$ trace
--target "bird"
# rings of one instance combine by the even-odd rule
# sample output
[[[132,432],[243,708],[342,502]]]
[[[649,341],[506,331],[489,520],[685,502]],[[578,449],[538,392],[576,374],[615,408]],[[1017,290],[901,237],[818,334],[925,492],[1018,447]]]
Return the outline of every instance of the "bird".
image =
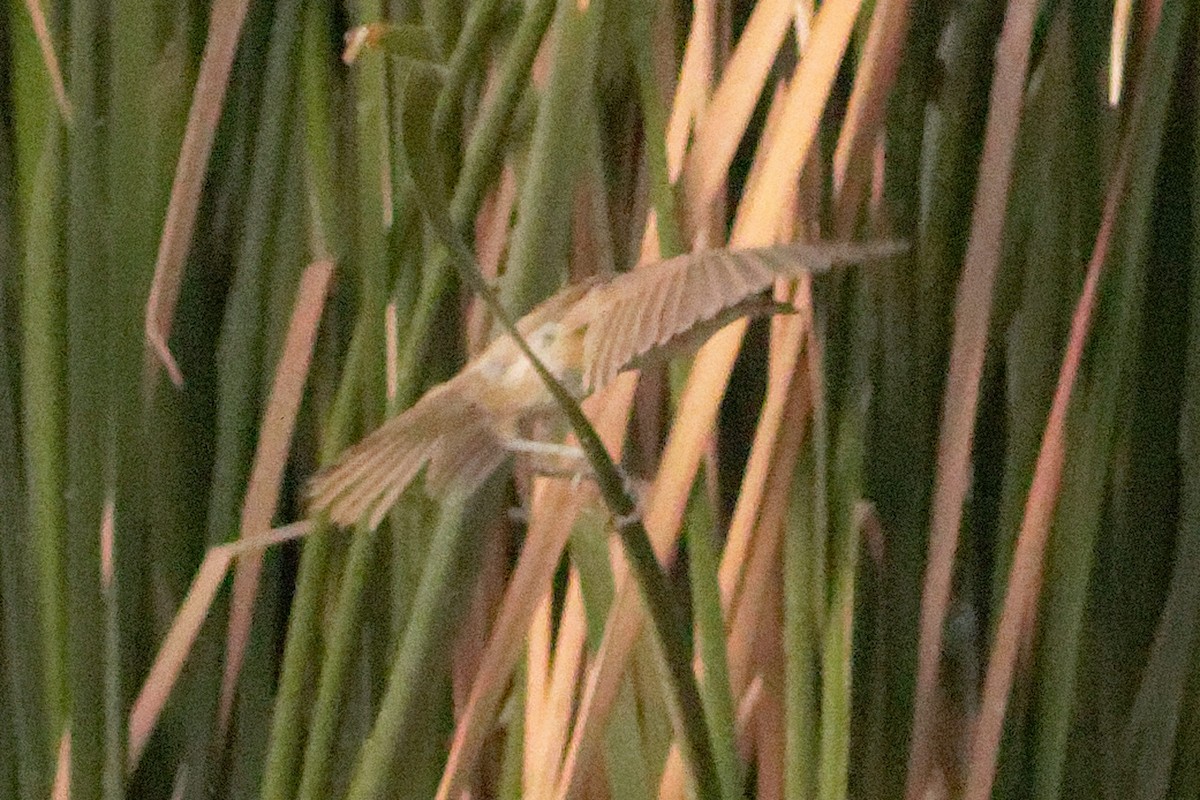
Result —
[[[830,271],[834,266],[892,257],[907,249],[902,241],[806,242],[745,249],[710,249],[675,257],[606,280],[596,278],[570,283],[516,322],[516,329],[534,353],[575,399],[580,399],[602,388],[624,370],[638,366],[660,354],[677,351],[681,343],[698,340],[737,318],[795,309],[773,301],[766,292],[777,279]],[[310,510],[345,528],[363,522],[374,529],[423,468],[427,492],[439,497],[453,485],[467,491],[479,486],[515,452],[562,454],[561,445],[536,442],[521,436],[531,422],[553,417],[559,406],[513,337],[503,332],[451,379],[432,387],[410,407],[346,450],[331,466],[317,473],[306,487]]]

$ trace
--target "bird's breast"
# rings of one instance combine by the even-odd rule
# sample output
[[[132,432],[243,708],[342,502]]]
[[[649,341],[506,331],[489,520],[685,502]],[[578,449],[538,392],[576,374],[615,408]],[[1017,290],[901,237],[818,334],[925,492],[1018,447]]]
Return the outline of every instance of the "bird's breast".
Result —
[[[480,400],[496,414],[503,416],[526,413],[537,408],[553,405],[553,400],[533,365],[511,338],[506,335],[494,342],[477,360],[473,368],[482,380],[478,382]],[[582,389],[582,372],[583,338],[582,331],[564,328],[559,322],[544,323],[526,334],[525,338],[531,349],[548,369],[577,398]]]

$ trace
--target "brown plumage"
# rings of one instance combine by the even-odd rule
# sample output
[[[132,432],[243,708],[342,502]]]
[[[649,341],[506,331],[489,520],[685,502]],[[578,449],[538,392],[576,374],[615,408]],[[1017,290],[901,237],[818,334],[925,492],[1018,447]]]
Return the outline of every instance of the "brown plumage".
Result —
[[[517,322],[517,329],[550,370],[578,398],[595,391],[632,364],[667,348],[708,322],[773,308],[759,296],[778,278],[829,270],[832,266],[892,256],[905,248],[896,242],[795,244],[743,250],[712,250],[676,257],[605,282],[592,281],[567,286]],[[327,511],[332,522],[347,526],[364,519],[373,528],[427,463],[426,485],[431,492],[440,493],[454,480],[468,488],[480,485],[507,457],[506,443],[517,438],[524,422],[554,412],[556,404],[534,369],[510,337],[502,334],[453,378],[429,390],[418,402],[349,449],[334,466],[316,476],[308,489],[313,512]]]

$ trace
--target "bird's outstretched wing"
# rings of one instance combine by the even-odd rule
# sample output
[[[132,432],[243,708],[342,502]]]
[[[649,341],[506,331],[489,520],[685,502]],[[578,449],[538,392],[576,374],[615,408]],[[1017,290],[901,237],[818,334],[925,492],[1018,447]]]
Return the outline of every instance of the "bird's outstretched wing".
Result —
[[[587,325],[584,343],[584,385],[590,390],[598,389],[640,357],[671,342],[771,286],[776,278],[796,276],[804,272],[824,272],[839,264],[849,264],[896,255],[907,249],[903,243],[887,241],[864,243],[802,243],[738,250],[710,250],[676,257],[638,271],[622,274],[606,285],[597,288],[590,302],[580,303],[567,315],[567,324]]]
[[[506,452],[494,432],[487,411],[471,401],[471,393],[453,379],[433,388],[408,410],[393,418],[345,452],[333,466],[315,476],[308,487],[310,506],[314,511],[326,511],[331,521],[340,526],[350,526],[365,519],[370,528],[376,527],[404,490],[428,462],[430,466],[426,482],[432,492],[441,493],[452,479],[480,484],[503,460]]]

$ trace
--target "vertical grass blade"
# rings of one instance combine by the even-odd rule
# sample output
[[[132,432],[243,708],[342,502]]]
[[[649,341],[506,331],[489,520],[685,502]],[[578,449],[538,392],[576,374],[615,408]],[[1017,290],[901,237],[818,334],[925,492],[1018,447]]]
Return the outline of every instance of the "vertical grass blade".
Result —
[[[814,504],[812,494],[815,466],[811,447],[804,447],[797,465],[789,511],[789,525],[784,539],[783,648],[785,660],[785,764],[784,769],[785,797],[798,799],[814,796],[818,768],[817,747],[819,724],[817,688],[817,633],[816,616],[812,607],[815,596],[812,590],[812,564],[817,560],[812,550],[825,544],[815,537],[815,527],[812,520]]]
[[[1187,754],[1177,746],[1188,738],[1179,728],[1186,723],[1187,695],[1190,680],[1194,692],[1196,655],[1200,634],[1200,554],[1200,274],[1196,249],[1192,253],[1187,327],[1184,340],[1186,352],[1178,426],[1179,515],[1170,586],[1158,621],[1151,649],[1120,745],[1127,782],[1137,797],[1159,799],[1171,796],[1171,775],[1178,758]],[[1192,164],[1192,248],[1200,241],[1200,208],[1196,204],[1196,182],[1198,178],[1193,159]],[[1195,111],[1195,91],[1184,108]],[[1198,141],[1196,129],[1192,131],[1192,145]]]
[[[65,387],[66,315],[63,262],[59,239],[62,219],[60,215],[62,142],[59,126],[52,123],[38,164],[24,219],[22,309],[22,379],[24,442],[28,489],[30,538],[37,557],[37,588],[43,628],[42,642],[47,696],[55,720],[60,724],[66,713],[67,697],[65,650],[66,623],[63,560],[67,514],[62,494],[65,480]]]
[[[207,43],[194,91],[192,105],[176,171],[146,310],[146,337],[163,360],[177,385],[183,380],[166,346],[182,280],[182,275],[195,226],[206,170],[216,134],[249,0],[221,0],[212,6]]]
[[[213,470],[207,520],[207,544],[222,544],[236,536],[259,414],[264,335],[261,317],[266,298],[269,244],[282,202],[275,188],[283,173],[282,162],[288,152],[289,120],[294,108],[294,67],[300,15],[300,0],[286,0],[278,5],[270,22],[264,68],[242,232],[234,256],[234,278],[225,304],[217,350],[217,399]],[[200,730],[213,731],[213,738],[196,737],[189,742],[188,797],[199,797],[220,785],[224,778],[218,763],[225,739],[217,719],[219,644],[215,628],[203,634],[192,665],[198,678],[192,703],[193,722]]]
[[[462,588],[471,585],[465,577],[473,561],[471,556],[476,550],[475,531],[464,523],[471,518],[471,506],[493,502],[508,473],[502,469],[474,497],[454,496],[446,501],[431,542],[426,563],[412,608],[411,617],[393,664],[378,715],[360,752],[347,795],[347,800],[379,800],[389,794],[403,752],[401,746],[412,733],[412,720],[419,715],[416,703],[420,698],[423,677],[438,669],[448,654],[449,642],[440,628],[465,606],[467,592]]]
[[[1009,2],[997,49],[997,65],[992,88],[971,229],[956,302],[954,334],[941,423],[929,540],[929,553],[921,599],[920,632],[912,734],[906,793],[907,800],[915,800],[923,794],[933,738],[935,697],[943,630],[948,608],[953,566],[969,479],[969,464],[996,273],[999,265],[1003,222],[1011,173],[1037,3],[1024,0]]]
[[[718,561],[712,540],[714,533],[713,514],[704,495],[703,474],[697,476],[685,525],[685,538],[688,548],[695,646],[702,667],[700,685],[722,796],[726,800],[737,800],[742,794],[742,775],[737,751],[734,724],[734,705],[726,656],[726,631],[718,579]]]
[[[120,743],[107,740],[108,722],[104,688],[110,671],[119,667],[107,661],[105,603],[101,587],[100,530],[106,490],[111,484],[111,470],[107,371],[110,324],[107,291],[109,271],[105,210],[109,207],[104,181],[103,108],[101,90],[104,83],[101,56],[105,31],[99,5],[82,3],[72,5],[70,23],[69,81],[75,105],[75,123],[68,136],[67,291],[67,471],[65,493],[67,500],[67,538],[65,569],[68,586],[68,654],[70,678],[72,747],[70,765],[70,783],[72,800],[114,800],[105,789],[114,777],[106,775],[106,752]]]
[[[1084,398],[1081,407],[1087,410],[1089,401],[1098,403],[1091,409],[1100,415],[1085,429],[1092,442],[1111,442],[1122,382],[1128,380],[1128,365],[1135,352],[1144,280],[1143,251],[1163,128],[1172,83],[1182,14],[1167,16],[1155,40],[1154,69],[1138,89],[1134,110],[1136,122],[1129,130],[1115,174],[1110,178],[1108,202],[1086,281],[1072,321],[1071,336],[1043,441],[1017,546],[1004,607],[1001,613],[984,688],[982,715],[973,738],[972,766],[968,778],[968,797],[982,797],[989,791],[995,769],[995,745],[999,737],[997,708],[1002,718],[1017,649],[1031,623],[1043,569],[1041,560],[1049,518],[1059,500],[1065,446],[1063,429],[1070,395],[1090,327],[1101,266],[1108,260],[1109,237],[1113,238],[1112,288],[1105,292],[1113,306],[1099,305],[1098,314],[1112,308],[1114,328],[1099,330],[1096,337],[1111,367],[1097,376],[1098,396]],[[1058,577],[1055,588],[1069,591],[1078,599],[1049,603],[1043,624],[1049,632],[1075,617],[1070,609],[1079,607],[1087,578],[1087,560],[1078,558],[1090,548],[1085,539],[1076,553],[1065,553],[1077,566],[1071,578]],[[1075,637],[1057,631],[1044,637],[1045,646],[1075,648]],[[1103,469],[1109,458],[1100,451],[1088,471]],[[1062,756],[1051,749],[1040,754],[1052,766]],[[1082,458],[1090,453],[1073,453],[1073,462],[1089,465]],[[1064,659],[1042,662],[1057,667]],[[1095,484],[1088,496],[1098,498]]]
[[[1144,270],[1142,249],[1157,151],[1166,103],[1164,85],[1158,86],[1141,107],[1145,115],[1134,123],[1128,148],[1136,157],[1125,198],[1106,292],[1100,308],[1102,327],[1097,333],[1098,342],[1090,377],[1078,391],[1077,407],[1071,412],[1069,460],[1047,560],[1046,594],[1041,624],[1038,693],[1040,716],[1035,742],[1035,797],[1052,798],[1061,796],[1066,775],[1078,768],[1090,773],[1098,764],[1069,764],[1069,732],[1088,703],[1076,695],[1085,684],[1086,672],[1096,668],[1083,659],[1086,645],[1084,617],[1096,542],[1102,522],[1104,490],[1110,479],[1124,394],[1137,346],[1141,296],[1139,288]],[[1171,59],[1160,49],[1154,69],[1159,81],[1169,80]],[[1164,27],[1159,47],[1169,47]]]
[[[605,620],[612,605],[614,587],[609,548],[606,539],[607,527],[597,515],[585,511],[577,520],[569,544],[571,560],[578,572],[587,628],[588,649],[594,653],[601,644]],[[648,773],[642,732],[638,725],[638,706],[631,675],[621,685],[606,736],[607,758],[605,768],[611,796],[639,800],[650,800],[653,796],[651,777]]]
[[[883,617],[874,640],[884,672],[882,695],[872,698],[868,719],[892,720],[912,717],[920,595],[911,588],[922,581],[927,549],[931,487],[955,295],[971,218],[962,210],[970,207],[975,188],[992,66],[992,47],[976,47],[977,42],[993,42],[1000,22],[1000,5],[989,0],[975,0],[913,25],[898,74],[887,125],[887,156],[884,166],[884,206],[897,234],[914,242],[916,259],[900,259],[867,274],[878,298],[879,356],[873,385],[866,476],[867,490],[889,535],[879,606]],[[882,723],[870,729],[858,790],[892,798],[902,793],[906,775],[894,768],[910,750],[910,728]],[[958,44],[939,50],[940,31],[947,25],[954,25],[964,36]],[[939,84],[933,79],[944,56],[945,80]],[[928,107],[930,116],[909,114],[905,108]]]
[[[540,102],[530,148],[531,156],[520,192],[516,227],[512,236],[501,301],[508,309],[529,309],[558,289],[567,275],[566,262],[571,204],[563,200],[571,195],[579,169],[578,143],[583,135],[582,121],[587,116],[579,111],[579,103],[592,103],[598,44],[605,10],[603,0],[595,0],[582,8],[570,0],[560,0],[556,20],[556,38],[551,76]]]
[[[38,609],[45,592],[37,592],[38,583],[47,577],[40,562],[28,537],[29,526],[20,445],[14,349],[10,341],[7,289],[11,286],[8,270],[14,265],[18,230],[13,191],[15,172],[13,141],[6,126],[0,126],[0,265],[0,368],[0,682],[0,723],[9,731],[1,745],[10,748],[0,765],[0,786],[21,800],[47,797],[52,770],[51,743],[62,709],[60,703],[48,703],[49,678],[56,680],[61,691],[62,650],[61,629],[57,638],[44,626],[52,620]],[[53,657],[59,672],[48,676],[44,664]],[[0,54],[5,48],[3,31],[0,27]],[[57,602],[61,583],[52,584]]]

